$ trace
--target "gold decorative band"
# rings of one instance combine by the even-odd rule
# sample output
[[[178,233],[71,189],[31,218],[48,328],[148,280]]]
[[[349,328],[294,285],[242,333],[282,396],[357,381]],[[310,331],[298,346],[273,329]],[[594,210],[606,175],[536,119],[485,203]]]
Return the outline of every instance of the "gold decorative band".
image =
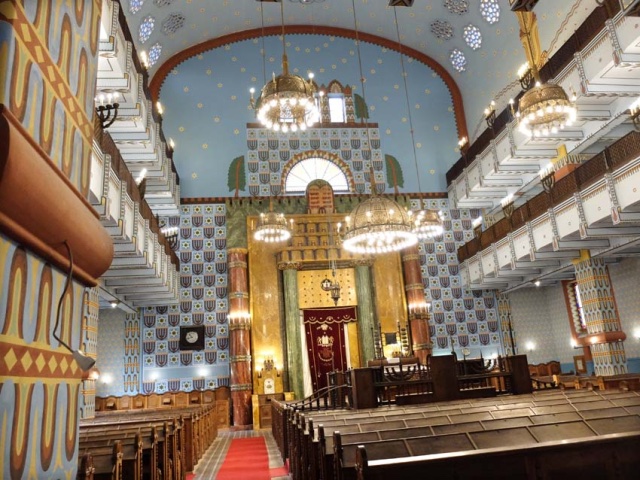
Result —
[[[413,344],[413,350],[431,350],[432,348],[432,344],[430,343],[422,343],[420,344]]]
[[[230,270],[234,268],[238,268],[247,269],[247,261],[236,260],[234,261],[229,261],[228,264]]]
[[[232,363],[245,362],[250,362],[251,360],[251,355],[233,355],[235,356],[230,356],[230,362]]]
[[[231,385],[230,389],[232,392],[237,391],[243,391],[252,390],[252,384],[248,383],[250,384],[239,384]]]
[[[418,254],[410,253],[412,254],[408,254],[402,255],[402,261],[406,263],[406,262],[415,261],[419,261],[419,254]]]
[[[245,321],[247,322],[235,323],[230,323],[229,325],[229,329],[230,331],[239,330],[245,330],[249,331],[251,330],[251,326],[249,321]]]
[[[409,284],[405,285],[405,289],[407,292],[416,290],[423,291],[424,291],[424,285],[421,283],[415,283],[413,284]]]

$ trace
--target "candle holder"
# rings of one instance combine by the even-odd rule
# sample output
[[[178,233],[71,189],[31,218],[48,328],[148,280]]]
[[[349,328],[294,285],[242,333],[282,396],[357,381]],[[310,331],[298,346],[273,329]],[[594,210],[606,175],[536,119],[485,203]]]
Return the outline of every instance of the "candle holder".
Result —
[[[543,188],[546,193],[550,194],[555,184],[555,169],[552,163],[550,165],[540,171],[540,177]]]
[[[117,117],[119,105],[120,104],[115,101],[119,94],[116,92],[113,93],[103,94],[98,95],[95,99],[95,102],[100,104],[96,108],[96,113],[103,129],[110,127],[115,121]]]
[[[485,119],[487,124],[494,134],[495,134],[494,129],[494,127],[496,119],[495,101],[492,100],[488,107],[484,110]]]

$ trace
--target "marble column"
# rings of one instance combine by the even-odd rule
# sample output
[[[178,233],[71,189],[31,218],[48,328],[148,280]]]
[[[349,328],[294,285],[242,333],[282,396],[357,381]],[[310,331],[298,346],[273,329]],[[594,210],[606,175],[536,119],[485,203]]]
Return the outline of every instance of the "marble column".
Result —
[[[623,341],[627,338],[621,326],[607,266],[602,258],[583,258],[575,263],[575,272],[586,322],[587,334],[579,339],[584,346],[589,346],[593,358],[595,375],[613,375],[627,373],[627,364]]]
[[[233,426],[237,429],[246,429],[252,427],[252,407],[251,396],[252,392],[251,359],[251,333],[247,269],[247,249],[241,248],[233,248],[228,250],[228,264],[230,291],[229,296],[229,322],[231,399],[233,406]]]
[[[428,306],[425,300],[425,295],[419,259],[418,246],[416,246],[406,249],[402,252],[403,272],[406,296],[406,301],[408,308],[408,317],[412,343],[412,349],[415,356],[419,359],[422,364],[426,364],[427,358],[432,351],[428,321],[429,319]]]
[[[375,359],[374,331],[377,327],[375,320],[375,313],[372,292],[372,277],[371,270],[372,260],[360,260],[355,262],[355,277],[356,295],[358,307],[358,332],[360,351],[361,364],[364,368],[368,365],[368,361]]]
[[[285,313],[286,348],[287,368],[287,372],[289,384],[289,390],[293,391],[296,399],[300,399],[304,398],[304,383],[302,365],[302,353],[298,286],[297,275],[300,264],[295,262],[279,263],[278,268],[283,271],[283,281]]]

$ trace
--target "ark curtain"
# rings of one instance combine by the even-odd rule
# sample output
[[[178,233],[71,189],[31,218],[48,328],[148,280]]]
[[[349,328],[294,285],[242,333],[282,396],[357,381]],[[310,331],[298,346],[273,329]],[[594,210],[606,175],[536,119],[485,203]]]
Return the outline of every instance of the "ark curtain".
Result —
[[[349,322],[356,321],[356,306],[315,309],[303,309],[303,320],[305,327],[307,350],[314,392],[327,386],[327,373],[335,370],[342,371],[346,370],[347,366],[344,325]]]

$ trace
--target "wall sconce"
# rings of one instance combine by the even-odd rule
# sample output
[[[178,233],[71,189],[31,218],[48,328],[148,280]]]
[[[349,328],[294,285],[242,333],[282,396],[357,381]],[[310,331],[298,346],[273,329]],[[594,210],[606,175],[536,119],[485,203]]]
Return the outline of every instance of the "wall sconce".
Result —
[[[528,341],[525,345],[526,348],[528,352],[530,352],[534,351],[536,346],[534,342],[530,341]]]
[[[515,102],[513,98],[510,98],[508,102],[511,116],[511,121],[519,116],[517,112],[515,110]]]
[[[468,141],[467,137],[461,137],[458,142],[458,146],[461,154],[464,160],[465,166],[468,166],[467,154],[468,148]]]
[[[634,129],[640,133],[640,97],[629,107],[630,117],[632,121]]]
[[[518,79],[523,90],[526,91],[532,88],[535,83],[535,78],[531,69],[528,62],[526,62],[522,65],[521,65],[517,72]]]
[[[280,377],[280,370],[276,367],[272,356],[268,355],[270,356],[266,356],[263,362],[263,367],[259,370],[257,370],[257,374],[258,378],[263,378],[264,375],[273,372],[275,373],[276,377]]]
[[[242,312],[239,311],[235,312],[229,313],[228,318],[229,323],[242,323],[249,322],[251,318],[251,316],[249,312]]]
[[[514,201],[513,194],[509,194],[504,198],[501,201],[502,210],[505,217],[506,218],[510,220],[513,214],[515,208],[514,205]]]
[[[539,287],[541,285],[541,281],[540,280],[536,280],[533,282],[534,286]]]
[[[428,314],[430,308],[430,304],[425,301],[419,302],[411,303],[408,305],[409,315],[423,315]]]
[[[159,227],[160,227],[160,231],[167,241],[169,245],[172,250],[176,250],[178,246],[178,239],[179,227],[175,226],[172,227],[165,224],[161,226],[160,221],[158,216],[156,214],[156,221]]]
[[[484,111],[485,119],[487,124],[491,129],[493,133],[494,130],[494,125],[496,120],[495,101],[492,100],[487,108],[486,107]]]
[[[540,170],[539,174],[543,188],[546,193],[550,194],[555,184],[555,169],[554,164],[550,162],[547,166]]]
[[[90,380],[95,381],[99,379],[100,377],[100,372],[98,368],[94,366],[88,370],[84,371],[82,377],[83,380]]]
[[[483,220],[482,216],[480,216],[472,221],[472,225],[475,236],[478,239],[480,239],[482,235],[482,224]]]
[[[111,126],[116,119],[118,112],[119,104],[115,101],[119,95],[118,91],[111,93],[107,93],[106,96],[102,93],[95,98],[95,102],[100,104],[96,108],[96,113],[101,123],[102,128],[105,129]]]
[[[139,55],[139,59],[142,67],[146,70],[148,70],[149,66],[149,59],[147,54],[146,51],[142,50]]]
[[[156,111],[158,118],[158,122],[160,122],[161,124],[163,117],[163,111],[164,113],[163,107],[160,101],[157,101],[155,105],[156,107]]]
[[[113,308],[117,308],[120,303],[119,300],[115,299],[113,301],[112,299],[109,303],[112,309]]]

